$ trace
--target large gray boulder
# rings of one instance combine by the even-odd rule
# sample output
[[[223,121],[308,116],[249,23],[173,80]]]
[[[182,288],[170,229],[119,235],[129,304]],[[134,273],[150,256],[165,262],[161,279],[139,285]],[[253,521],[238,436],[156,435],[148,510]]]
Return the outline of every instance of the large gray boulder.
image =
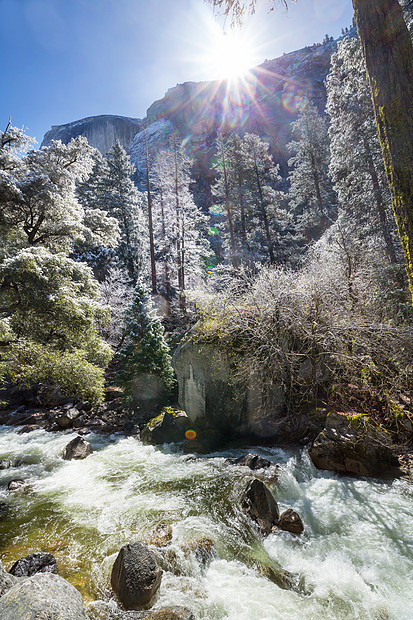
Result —
[[[81,437],[77,436],[67,445],[64,451],[63,456],[63,460],[70,460],[75,459],[77,460],[86,458],[89,455],[93,453],[93,449],[90,443],[86,441]]]
[[[266,390],[257,376],[251,376],[248,382],[240,381],[238,369],[231,358],[214,346],[197,342],[197,327],[195,327],[192,334],[182,342],[174,353],[173,362],[177,377],[179,389],[179,404],[187,413],[192,422],[198,426],[217,429],[227,439],[232,435],[252,435],[262,438],[275,437],[278,431],[277,420],[284,412],[284,389],[281,382],[270,390]]]
[[[389,474],[397,474],[398,462],[392,451],[391,442],[388,433],[363,415],[349,416],[337,413],[331,413],[327,416],[325,429],[318,435],[309,450],[309,454],[316,468],[329,470],[348,475],[357,475],[367,477],[377,477]]]
[[[17,577],[13,576],[6,572],[0,560],[0,597],[17,583],[18,581]]]
[[[159,588],[162,577],[162,570],[158,565],[154,555],[145,544],[140,541],[128,544],[121,548],[113,566],[111,576],[111,584],[114,591],[123,605],[127,610],[139,609],[148,603]]]
[[[61,577],[50,573],[39,573],[31,577],[25,578],[12,578],[16,580],[12,587],[0,598],[0,620],[88,620],[81,595],[74,587]]]
[[[31,576],[37,573],[58,573],[57,561],[51,553],[39,552],[35,552],[25,557],[18,560],[14,563],[9,572],[16,577]]]
[[[247,487],[241,497],[241,506],[244,511],[252,520],[256,522],[262,532],[266,535],[270,533],[274,527],[278,525],[279,519],[279,511],[277,503],[269,490],[263,482],[256,478],[248,483]]]

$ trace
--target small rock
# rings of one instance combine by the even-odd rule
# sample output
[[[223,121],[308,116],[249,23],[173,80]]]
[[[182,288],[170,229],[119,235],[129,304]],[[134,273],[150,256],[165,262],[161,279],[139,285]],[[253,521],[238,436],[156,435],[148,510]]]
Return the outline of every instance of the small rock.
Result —
[[[200,539],[193,541],[185,546],[184,549],[194,553],[196,559],[202,566],[206,566],[213,558],[215,554],[215,550],[214,541],[209,538],[205,537]]]
[[[195,617],[192,612],[188,609],[183,607],[173,606],[174,607],[163,608],[159,610],[151,612],[147,615],[144,616],[145,620],[195,620]]]
[[[58,417],[56,421],[60,428],[64,429],[72,427],[74,420],[80,416],[80,412],[76,407],[71,407],[66,410]]]
[[[304,531],[304,526],[302,521],[298,513],[291,509],[288,509],[280,515],[279,521],[277,527],[283,530],[296,534],[300,534]]]
[[[85,415],[80,415],[75,419],[73,421],[72,427],[75,429],[80,428],[84,425],[85,421]]]
[[[172,527],[168,523],[164,522],[160,522],[157,526],[154,533],[151,538],[149,542],[151,544],[158,547],[164,547],[168,545],[172,539]]]
[[[247,487],[241,498],[241,507],[248,516],[256,522],[264,534],[269,534],[274,526],[278,524],[279,512],[277,503],[269,490],[264,483],[256,478],[248,483]]]
[[[57,561],[51,553],[36,552],[16,561],[10,569],[9,573],[17,577],[29,577],[37,573],[58,573]]]
[[[12,480],[9,482],[7,487],[8,491],[12,492],[23,488],[25,485],[26,484],[24,480],[20,479],[14,479],[16,480]]]
[[[106,388],[105,396],[105,400],[107,401],[111,401],[117,398],[120,398],[124,396],[124,392],[123,388],[115,386],[110,386]]]
[[[91,411],[92,407],[92,405],[89,401],[85,401],[85,402],[78,403],[76,406],[79,411],[83,411],[87,412]]]
[[[3,460],[0,460],[0,470],[4,470],[13,467],[13,461],[5,459],[1,459]]]
[[[227,459],[226,462],[230,464],[244,466],[248,467],[252,470],[256,470],[270,467],[275,465],[274,463],[255,454],[247,453],[249,454],[236,458]]]
[[[67,445],[64,451],[63,456],[63,460],[68,460],[77,459],[75,460],[83,459],[93,453],[93,449],[90,443],[86,441],[81,437],[77,436]]]
[[[26,425],[17,431],[17,434],[23,434],[35,431],[35,430],[39,430],[41,428],[40,426],[36,424],[31,424],[33,425]]]
[[[121,548],[113,566],[111,576],[111,584],[113,589],[121,602],[127,610],[138,609],[149,602],[160,586],[163,571],[158,565],[154,555],[144,543],[137,541]]]

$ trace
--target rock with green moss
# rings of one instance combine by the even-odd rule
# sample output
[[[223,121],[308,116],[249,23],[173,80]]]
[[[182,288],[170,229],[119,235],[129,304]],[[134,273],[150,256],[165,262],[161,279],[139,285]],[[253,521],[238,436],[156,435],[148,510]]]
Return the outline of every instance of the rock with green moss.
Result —
[[[186,430],[191,429],[191,422],[184,411],[170,407],[165,407],[157,417],[151,419],[147,425],[141,431],[141,439],[146,442],[153,444],[159,444],[184,441]]]
[[[355,475],[367,477],[379,477],[390,474],[398,474],[398,462],[393,453],[389,433],[373,422],[365,415],[348,416],[337,413],[330,413],[326,419],[326,427],[315,439],[309,451],[310,456],[316,468],[329,470],[348,475]]]

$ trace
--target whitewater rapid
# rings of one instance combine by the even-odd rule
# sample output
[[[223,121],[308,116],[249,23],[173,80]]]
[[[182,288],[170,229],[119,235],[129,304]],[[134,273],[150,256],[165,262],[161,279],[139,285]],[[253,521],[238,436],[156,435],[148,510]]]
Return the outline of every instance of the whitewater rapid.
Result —
[[[63,461],[62,450],[74,435],[36,431],[21,435],[13,428],[2,426],[0,430],[0,459],[21,460],[25,464],[0,471],[0,501],[8,505],[7,517],[0,521],[0,558],[7,570],[15,560],[35,551],[51,551],[57,559],[60,573],[82,592],[90,619],[140,618],[139,612],[123,612],[110,588],[110,571],[121,545],[137,540],[149,541],[158,523],[164,520],[172,526],[172,540],[170,546],[159,551],[164,570],[161,587],[152,604],[153,609],[171,605],[189,607],[197,618],[212,620],[350,620],[411,620],[413,616],[413,486],[405,480],[387,482],[341,477],[314,469],[305,451],[250,447],[200,457],[182,454],[178,446],[153,447],[144,445],[132,438],[91,435],[86,438],[93,444],[94,453],[83,461]],[[263,539],[239,509],[239,496],[253,475],[259,475],[271,489],[282,511],[290,507],[300,513],[306,530],[300,537],[282,531]],[[255,452],[281,466],[276,477],[274,468],[254,473],[247,469],[226,464],[225,458]],[[215,552],[211,561],[204,566],[187,547],[205,536],[214,541]],[[282,589],[262,575],[262,567],[288,571],[293,575],[294,589]],[[28,483],[20,492],[8,493],[6,484],[17,477]]]

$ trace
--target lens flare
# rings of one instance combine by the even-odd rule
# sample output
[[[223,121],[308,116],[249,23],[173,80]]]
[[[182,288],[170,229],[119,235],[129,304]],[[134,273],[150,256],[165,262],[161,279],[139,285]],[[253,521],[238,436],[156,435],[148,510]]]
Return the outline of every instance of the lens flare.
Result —
[[[194,440],[196,437],[196,433],[195,431],[190,429],[191,430],[187,430],[185,434],[186,439],[190,440]]]

